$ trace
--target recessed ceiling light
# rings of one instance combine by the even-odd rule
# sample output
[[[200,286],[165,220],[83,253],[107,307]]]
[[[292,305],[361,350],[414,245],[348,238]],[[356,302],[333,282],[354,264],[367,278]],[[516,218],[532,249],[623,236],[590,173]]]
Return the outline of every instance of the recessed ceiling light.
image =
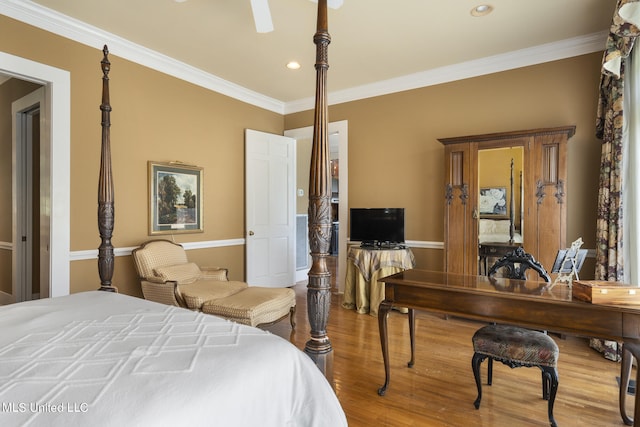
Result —
[[[475,7],[470,12],[472,16],[477,17],[485,16],[492,12],[494,8],[490,5],[486,4],[482,4]]]
[[[292,61],[288,63],[287,63],[286,67],[290,69],[295,70],[299,69],[301,67],[299,63],[296,61]]]

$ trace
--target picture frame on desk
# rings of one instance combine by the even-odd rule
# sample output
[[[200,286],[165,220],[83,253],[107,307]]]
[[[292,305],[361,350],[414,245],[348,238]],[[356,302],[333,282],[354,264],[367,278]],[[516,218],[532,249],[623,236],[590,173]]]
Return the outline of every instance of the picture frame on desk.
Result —
[[[581,249],[577,251],[577,256],[575,252],[570,249],[560,249],[558,252],[550,273],[565,273],[563,274],[571,273],[573,267],[571,262],[567,262],[571,260],[571,258],[575,257],[575,268],[576,272],[580,271],[587,255],[588,251],[587,249]]]

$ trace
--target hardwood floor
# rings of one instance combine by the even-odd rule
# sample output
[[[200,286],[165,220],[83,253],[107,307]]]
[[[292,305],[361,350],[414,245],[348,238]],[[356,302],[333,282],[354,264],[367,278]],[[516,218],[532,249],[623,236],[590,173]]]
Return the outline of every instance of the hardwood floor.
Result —
[[[518,368],[511,369],[500,363],[494,364],[493,386],[484,385],[482,403],[479,411],[474,408],[476,389],[471,368],[471,337],[481,323],[419,312],[416,317],[416,363],[414,368],[407,368],[410,352],[406,315],[393,311],[389,316],[391,383],[384,398],[377,395],[377,390],[384,381],[384,370],[378,332],[377,318],[341,308],[341,294],[333,294],[327,331],[333,347],[333,386],[346,414],[350,426],[485,426],[548,426],[547,405],[541,398],[541,378],[539,369]],[[554,336],[560,348],[559,371],[559,387],[554,410],[555,419],[560,427],[579,426],[623,426],[618,407],[618,390],[616,378],[619,374],[620,365],[605,359],[587,345],[586,339],[575,337],[560,338]],[[296,330],[292,332],[288,322],[280,322],[267,329],[289,340],[302,350],[309,337],[306,303],[306,282],[295,286],[298,301]],[[633,407],[633,397],[629,395],[626,402],[630,411]],[[486,361],[482,371],[486,377]]]

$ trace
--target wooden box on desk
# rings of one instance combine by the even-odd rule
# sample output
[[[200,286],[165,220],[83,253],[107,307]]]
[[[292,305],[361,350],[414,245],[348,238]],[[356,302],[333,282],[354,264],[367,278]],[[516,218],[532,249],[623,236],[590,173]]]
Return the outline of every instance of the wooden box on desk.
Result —
[[[632,285],[623,284],[618,282],[604,281],[582,281],[573,281],[572,288],[572,298],[577,299],[595,304],[621,304],[640,305],[640,287]]]

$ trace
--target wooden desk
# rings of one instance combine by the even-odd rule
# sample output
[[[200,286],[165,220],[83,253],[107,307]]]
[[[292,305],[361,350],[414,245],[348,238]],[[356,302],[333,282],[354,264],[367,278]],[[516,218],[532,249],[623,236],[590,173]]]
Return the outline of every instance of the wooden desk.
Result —
[[[385,297],[384,283],[378,282],[380,278],[408,269],[416,267],[414,255],[409,248],[393,249],[367,248],[356,246],[351,246],[348,251],[343,304],[343,308],[353,309],[362,314],[377,315],[379,305]]]
[[[414,363],[415,337],[415,309],[420,309],[490,322],[507,323],[537,329],[588,337],[594,337],[627,342],[624,348],[620,387],[620,412],[625,424],[630,425],[634,422],[626,414],[625,397],[632,357],[640,357],[640,307],[601,305],[572,300],[570,289],[564,285],[556,286],[550,291],[546,290],[544,282],[492,279],[485,276],[470,276],[422,270],[408,270],[381,279],[385,284],[385,299],[379,307],[378,318],[380,337],[385,370],[385,384],[377,391],[382,397],[390,383],[387,315],[394,304],[409,307],[409,318],[411,349],[411,359],[407,366],[412,367]],[[634,418],[636,426],[640,426],[640,393],[636,393]]]

